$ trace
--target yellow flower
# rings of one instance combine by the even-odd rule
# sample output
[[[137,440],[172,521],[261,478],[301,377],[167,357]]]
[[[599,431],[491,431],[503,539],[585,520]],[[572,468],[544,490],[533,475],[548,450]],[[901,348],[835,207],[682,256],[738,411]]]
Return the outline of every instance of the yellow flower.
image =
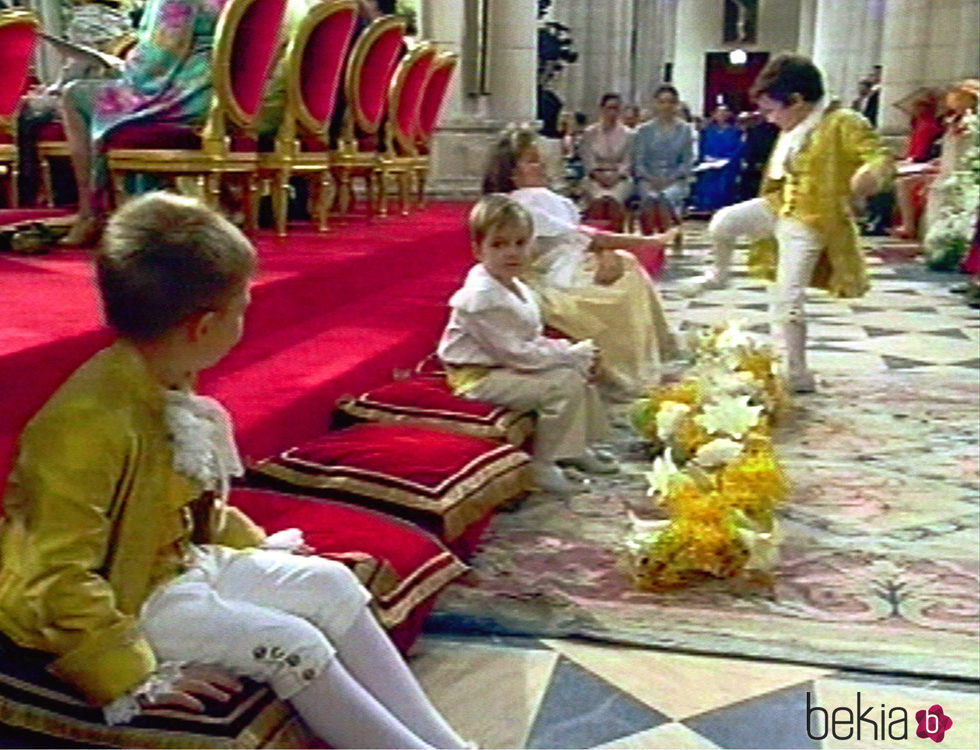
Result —
[[[750,405],[750,396],[745,396],[721,398],[717,403],[704,406],[703,413],[694,419],[710,433],[723,433],[739,439],[752,427],[758,424],[763,407]]]

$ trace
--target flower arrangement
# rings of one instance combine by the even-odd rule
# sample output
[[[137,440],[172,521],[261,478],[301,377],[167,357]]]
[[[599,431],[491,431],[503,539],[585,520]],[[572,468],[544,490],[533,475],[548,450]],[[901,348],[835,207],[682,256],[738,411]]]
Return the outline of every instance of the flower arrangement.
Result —
[[[977,113],[967,112],[958,124],[969,144],[952,173],[939,187],[940,209],[937,217],[929,227],[924,240],[926,263],[932,270],[955,270],[967,252],[974,232],[977,211],[980,206],[980,131]]]
[[[656,389],[635,405],[631,419],[637,432],[650,442],[656,456],[647,477],[651,496],[670,518],[648,522],[635,518],[624,546],[629,570],[640,589],[668,588],[686,584],[701,577],[732,578],[747,570],[769,575],[775,565],[778,531],[773,510],[788,494],[786,480],[773,451],[770,430],[788,406],[788,398],[776,370],[776,359],[769,349],[758,346],[735,322],[723,327],[703,330],[693,337],[694,364],[680,382]]]

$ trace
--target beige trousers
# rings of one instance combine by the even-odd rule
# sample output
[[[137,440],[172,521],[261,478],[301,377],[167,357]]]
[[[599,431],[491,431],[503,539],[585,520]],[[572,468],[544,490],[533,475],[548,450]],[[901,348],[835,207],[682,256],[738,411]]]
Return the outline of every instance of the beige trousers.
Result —
[[[487,375],[464,395],[469,398],[485,401],[517,410],[534,410],[537,414],[533,453],[536,460],[544,462],[581,457],[589,445],[607,435],[609,429],[604,407],[595,387],[573,368],[558,367],[549,370],[530,372],[520,372],[504,368],[491,369]]]

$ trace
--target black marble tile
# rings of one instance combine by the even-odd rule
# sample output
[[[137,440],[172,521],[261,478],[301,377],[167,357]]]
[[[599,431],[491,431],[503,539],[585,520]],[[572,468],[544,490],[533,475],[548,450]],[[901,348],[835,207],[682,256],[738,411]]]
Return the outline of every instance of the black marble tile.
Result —
[[[965,334],[961,329],[957,328],[948,328],[950,329],[932,330],[923,333],[923,335],[927,334],[931,336],[938,336],[963,340],[970,340],[970,337]]]
[[[683,724],[722,748],[820,748],[821,744],[807,735],[806,694],[811,693],[811,704],[817,700],[813,683],[809,681],[707,712],[684,720]],[[814,733],[822,731],[822,727],[813,726]]]
[[[867,333],[869,337],[878,337],[902,334],[908,331],[889,329],[863,325],[861,328]]]
[[[556,666],[528,737],[526,748],[589,748],[668,723],[667,717],[580,666],[562,657]]]
[[[881,355],[887,367],[894,370],[907,369],[919,367],[927,367],[936,366],[936,363],[911,359],[888,355]]]

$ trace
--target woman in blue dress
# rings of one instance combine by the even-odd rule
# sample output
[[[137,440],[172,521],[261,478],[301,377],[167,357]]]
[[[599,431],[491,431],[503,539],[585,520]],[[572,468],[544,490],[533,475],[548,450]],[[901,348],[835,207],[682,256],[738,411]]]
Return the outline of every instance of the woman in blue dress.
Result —
[[[702,167],[695,190],[695,205],[699,210],[712,212],[737,201],[737,185],[741,155],[743,147],[741,130],[735,126],[731,110],[725,105],[718,105],[712,114],[711,120],[701,133],[700,142],[700,154]]]

